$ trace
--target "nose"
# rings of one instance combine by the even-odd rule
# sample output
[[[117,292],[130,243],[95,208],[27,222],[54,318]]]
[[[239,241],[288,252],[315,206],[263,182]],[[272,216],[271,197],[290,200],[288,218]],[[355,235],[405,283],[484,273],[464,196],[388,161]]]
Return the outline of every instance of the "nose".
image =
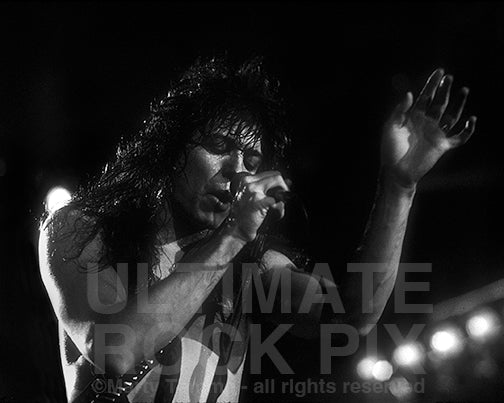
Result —
[[[226,179],[231,180],[237,172],[247,171],[244,165],[243,152],[239,150],[234,150],[228,154],[223,164],[222,169],[222,174]]]

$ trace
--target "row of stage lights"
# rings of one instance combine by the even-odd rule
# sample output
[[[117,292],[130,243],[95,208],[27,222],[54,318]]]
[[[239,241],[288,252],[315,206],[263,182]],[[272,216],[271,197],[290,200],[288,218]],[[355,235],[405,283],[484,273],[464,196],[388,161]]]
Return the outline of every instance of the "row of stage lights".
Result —
[[[465,324],[465,335],[462,329],[454,324],[447,324],[436,328],[431,334],[429,342],[430,346],[430,351],[420,342],[408,342],[397,346],[393,352],[391,361],[373,356],[368,356],[359,361],[356,368],[358,374],[361,379],[382,382],[390,381],[390,392],[397,398],[401,400],[412,393],[412,385],[408,380],[396,372],[400,370],[410,371],[423,366],[424,362],[428,359],[435,363],[455,357],[463,350],[468,341],[482,344],[496,336],[501,331],[501,322],[495,311],[489,308],[482,308],[470,315]]]

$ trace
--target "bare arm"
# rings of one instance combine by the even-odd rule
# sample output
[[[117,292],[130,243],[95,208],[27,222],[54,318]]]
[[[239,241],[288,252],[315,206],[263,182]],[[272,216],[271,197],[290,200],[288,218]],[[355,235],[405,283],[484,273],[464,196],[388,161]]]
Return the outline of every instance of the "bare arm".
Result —
[[[376,263],[375,267],[368,267],[364,265],[355,272],[348,271],[340,290],[346,313],[341,320],[355,326],[361,334],[367,334],[377,322],[383,311],[395,284],[409,214],[416,188],[405,188],[399,185],[386,173],[382,173],[380,177],[375,202],[371,212],[362,242],[362,246],[358,249],[356,259],[357,263]],[[369,269],[373,271],[372,286],[363,283],[364,275],[363,271]],[[372,288],[372,294],[363,291],[366,286]]]
[[[322,318],[323,321],[349,324],[355,326],[362,335],[369,332],[381,315],[395,284],[409,214],[419,180],[430,170],[444,153],[465,143],[474,132],[476,117],[471,117],[466,123],[464,128],[460,133],[453,135],[448,134],[460,119],[469,89],[463,88],[455,99],[449,102],[451,86],[453,80],[452,76],[444,76],[443,70],[438,69],[430,77],[414,105],[412,94],[408,93],[404,99],[396,108],[385,127],[381,151],[382,163],[375,202],[371,212],[361,246],[358,250],[356,262],[373,264],[373,275],[372,284],[363,284],[363,272],[349,272],[338,289],[345,312],[334,313],[329,317]],[[308,275],[296,273],[292,280],[297,283],[292,287],[304,294],[314,286]],[[283,262],[286,258],[281,256],[277,256],[268,264],[276,270],[284,270],[290,263]],[[323,312],[319,309],[312,309],[312,314],[319,315]],[[363,293],[363,286],[372,289],[372,293]],[[318,295],[322,290],[320,285],[314,295]],[[271,281],[271,277],[264,276],[265,282]],[[315,297],[313,303],[319,302],[320,297]],[[326,287],[336,286],[327,282]],[[365,270],[364,265],[360,270]]]
[[[361,248],[358,251],[357,261],[363,263],[376,263],[371,296],[363,295],[362,273],[347,273],[346,282],[342,286],[343,301],[349,315],[348,321],[355,324],[362,334],[369,332],[381,315],[395,284],[408,218],[418,182],[436,163],[444,153],[465,143],[474,131],[476,118],[472,117],[466,121],[465,126],[459,134],[449,135],[450,131],[460,119],[469,90],[464,87],[451,102],[450,94],[453,77],[444,75],[443,69],[437,69],[430,77],[414,105],[412,93],[408,93],[404,99],[396,108],[385,127],[381,153],[382,165],[376,199],[368,223]],[[371,313],[363,314],[363,307],[374,307]]]
[[[176,336],[195,314],[225,272],[228,264],[243,246],[245,242],[234,235],[232,229],[224,228],[214,233],[200,248],[184,257],[185,262],[199,262],[193,265],[184,265],[182,272],[176,272],[148,288],[148,306],[143,308],[139,302],[139,294],[128,298],[122,283],[118,279],[116,271],[111,267],[104,268],[100,271],[82,269],[98,260],[98,254],[101,246],[96,238],[88,245],[78,259],[67,260],[63,258],[63,251],[72,245],[52,242],[49,227],[41,235],[39,244],[40,262],[43,279],[58,317],[65,329],[84,356],[95,364],[97,355],[103,353],[95,342],[96,325],[110,325],[110,334],[107,338],[107,345],[127,345],[132,354],[105,356],[106,372],[122,374],[144,359],[149,359]],[[87,288],[94,284],[98,285],[98,297],[101,304],[110,304],[110,312],[119,311],[115,313],[95,312],[89,302],[88,291],[96,292]],[[116,333],[113,325],[125,325],[132,331],[133,339],[124,341],[122,334]],[[66,243],[71,243],[73,238],[66,238]],[[148,333],[153,337],[145,337]]]
[[[287,187],[278,172],[266,172],[253,176],[247,177],[241,187],[231,211],[230,218],[207,239],[184,256],[180,263],[181,269],[148,288],[148,305],[139,303],[143,293],[128,297],[113,267],[106,267],[101,270],[85,270],[99,262],[102,250],[100,236],[95,237],[74,260],[65,258],[75,245],[79,232],[74,229],[79,212],[72,212],[57,229],[52,224],[45,227],[41,233],[39,244],[39,257],[42,277],[57,316],[83,356],[95,365],[102,346],[97,343],[97,327],[103,325],[110,328],[107,345],[123,345],[128,354],[105,356],[103,371],[121,375],[144,359],[151,359],[157,351],[169,343],[191,319],[223,275],[231,261],[247,242],[253,240],[268,210],[275,207],[283,215],[283,203],[276,203],[274,199],[266,196],[267,189],[277,186]],[[90,293],[94,296],[97,290],[100,303],[110,305],[107,313],[97,312],[89,298]],[[125,344],[124,332],[117,333],[115,325],[126,327],[130,335]]]

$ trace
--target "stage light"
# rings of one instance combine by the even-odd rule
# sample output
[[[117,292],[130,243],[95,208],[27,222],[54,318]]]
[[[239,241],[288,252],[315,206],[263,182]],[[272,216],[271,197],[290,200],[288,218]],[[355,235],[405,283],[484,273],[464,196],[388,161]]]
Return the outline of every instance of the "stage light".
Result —
[[[389,389],[393,396],[400,400],[405,398],[411,394],[413,390],[412,386],[405,377],[394,377],[390,382]]]
[[[473,314],[468,320],[466,324],[466,330],[470,337],[476,340],[482,341],[496,334],[499,328],[499,320],[497,316],[493,311],[487,309]]]
[[[412,342],[401,345],[396,348],[393,354],[393,358],[395,363],[400,366],[405,367],[411,367],[419,364],[424,358],[424,350],[421,344],[416,342]]]
[[[372,379],[373,375],[372,371],[374,366],[377,361],[377,359],[373,357],[367,357],[363,359],[357,364],[357,372],[360,377],[364,379]]]
[[[45,200],[46,208],[49,213],[53,213],[57,210],[65,205],[70,201],[71,197],[71,193],[66,189],[62,187],[53,187],[48,193]]]
[[[460,333],[457,329],[453,328],[444,328],[446,329],[436,331],[433,335],[430,342],[431,346],[436,353],[447,356],[448,355],[452,355],[458,353],[462,348],[463,342]]]
[[[391,364],[387,361],[385,360],[380,360],[375,363],[372,370],[372,374],[375,379],[382,382],[390,379],[393,373],[393,368]]]

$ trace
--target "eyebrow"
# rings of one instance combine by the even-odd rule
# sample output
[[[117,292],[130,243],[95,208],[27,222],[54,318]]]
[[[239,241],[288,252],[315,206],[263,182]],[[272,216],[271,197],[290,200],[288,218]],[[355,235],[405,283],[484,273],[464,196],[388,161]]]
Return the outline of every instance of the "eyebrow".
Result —
[[[251,154],[254,154],[255,156],[259,156],[263,157],[263,153],[260,151],[256,149],[252,148],[247,148],[242,151],[245,151]]]
[[[238,150],[253,152],[258,155],[263,155],[262,151],[255,148],[255,146],[261,142],[260,138],[256,138],[255,136],[245,136],[234,134],[229,134],[225,135],[220,133],[218,133],[213,136],[219,137],[233,143],[233,144]]]

